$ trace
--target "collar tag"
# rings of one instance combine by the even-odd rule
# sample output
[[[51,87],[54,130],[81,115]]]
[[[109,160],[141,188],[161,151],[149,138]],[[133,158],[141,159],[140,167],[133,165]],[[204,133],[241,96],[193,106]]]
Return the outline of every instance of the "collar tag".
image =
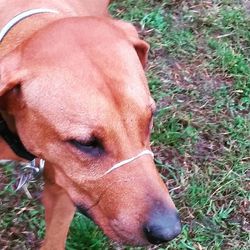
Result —
[[[36,160],[35,159],[25,164],[21,163],[19,164],[20,170],[19,176],[17,178],[17,188],[14,190],[17,191],[23,189],[28,197],[28,198],[32,198],[28,190],[28,185],[30,182],[34,182],[39,178],[41,177],[44,171],[45,163],[46,162],[42,159],[40,159],[38,164],[36,164]]]

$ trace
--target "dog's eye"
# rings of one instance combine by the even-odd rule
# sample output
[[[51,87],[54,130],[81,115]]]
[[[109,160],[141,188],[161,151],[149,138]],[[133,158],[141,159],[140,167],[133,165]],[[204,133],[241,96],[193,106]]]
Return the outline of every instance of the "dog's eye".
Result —
[[[104,149],[102,143],[96,138],[90,138],[89,140],[85,141],[77,140],[73,139],[69,141],[72,146],[84,153],[95,157],[101,156],[104,152]]]

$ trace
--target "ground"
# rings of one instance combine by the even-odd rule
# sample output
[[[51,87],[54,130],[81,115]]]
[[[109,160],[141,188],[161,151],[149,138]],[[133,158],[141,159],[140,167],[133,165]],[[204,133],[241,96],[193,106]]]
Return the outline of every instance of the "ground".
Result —
[[[133,22],[142,37],[151,44],[147,74],[151,91],[157,103],[157,109],[152,137],[152,145],[158,167],[180,212],[183,223],[182,233],[177,239],[166,245],[146,248],[132,248],[119,246],[107,240],[95,225],[79,214],[76,215],[71,227],[67,243],[67,250],[96,249],[212,249],[248,250],[250,243],[250,139],[250,6],[249,1],[225,0],[218,1],[170,0],[154,1],[129,0],[125,1],[114,1],[111,7],[112,14],[117,18]],[[29,200],[23,192],[13,192],[13,168],[7,163],[0,171],[0,249],[37,249],[44,234],[43,210],[40,204],[40,193],[42,182],[32,184],[30,191],[34,199]]]

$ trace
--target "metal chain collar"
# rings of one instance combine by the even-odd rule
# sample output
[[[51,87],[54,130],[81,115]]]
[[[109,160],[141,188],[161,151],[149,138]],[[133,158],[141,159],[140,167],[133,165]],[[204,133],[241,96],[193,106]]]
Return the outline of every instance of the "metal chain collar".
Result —
[[[25,163],[20,163],[18,167],[19,167],[19,174],[16,180],[17,180],[17,188],[14,190],[17,191],[23,189],[27,196],[31,199],[32,197],[29,191],[28,190],[28,185],[30,182],[34,182],[42,176],[44,170],[45,162],[43,159],[40,159],[38,164],[36,163],[36,159],[33,160],[24,164]]]

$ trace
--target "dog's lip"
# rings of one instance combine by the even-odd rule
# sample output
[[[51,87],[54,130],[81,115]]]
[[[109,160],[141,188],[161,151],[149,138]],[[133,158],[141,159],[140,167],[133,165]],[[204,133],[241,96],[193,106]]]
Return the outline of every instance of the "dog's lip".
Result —
[[[147,241],[142,237],[139,239],[133,234],[127,230],[124,229],[120,224],[119,220],[115,219],[109,220],[109,222],[104,226],[100,225],[92,216],[90,212],[90,208],[86,208],[86,206],[82,204],[76,203],[75,204],[75,205],[79,212],[91,220],[103,230],[106,235],[117,242],[121,244],[125,244],[133,246],[137,245],[138,246],[144,246],[149,244],[149,242]],[[108,234],[112,231],[112,236]]]
[[[109,225],[112,230],[116,235],[117,237],[116,241],[122,244],[126,244],[132,246],[145,246],[151,244],[141,235],[137,235],[137,237],[128,230],[126,230],[121,226],[121,222],[117,219],[114,219],[110,221]]]

